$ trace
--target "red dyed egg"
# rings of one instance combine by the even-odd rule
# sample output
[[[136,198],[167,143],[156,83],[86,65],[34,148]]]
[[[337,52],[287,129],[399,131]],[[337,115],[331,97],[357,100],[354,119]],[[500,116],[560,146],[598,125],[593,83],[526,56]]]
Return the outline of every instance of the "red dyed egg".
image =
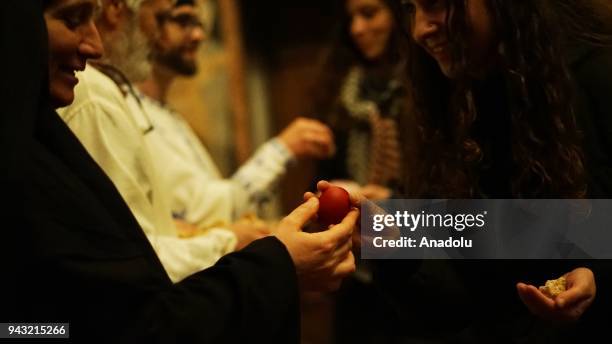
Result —
[[[331,186],[320,195],[319,200],[318,221],[323,225],[327,226],[340,223],[345,216],[347,215],[351,208],[349,193],[343,188],[335,186]]]

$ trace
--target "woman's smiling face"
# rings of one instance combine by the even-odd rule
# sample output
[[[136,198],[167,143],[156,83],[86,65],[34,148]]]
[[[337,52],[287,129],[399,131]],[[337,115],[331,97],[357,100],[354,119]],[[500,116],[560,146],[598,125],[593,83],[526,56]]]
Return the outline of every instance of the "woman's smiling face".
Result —
[[[61,107],[71,104],[74,98],[74,88],[78,82],[74,72],[84,70],[88,59],[101,58],[103,51],[102,43],[94,22],[95,16],[98,9],[98,4],[96,0],[60,0],[52,2],[43,12],[48,32],[49,54],[49,72],[50,94],[54,107]]]
[[[346,9],[349,19],[349,34],[354,44],[366,60],[373,61],[380,59],[386,53],[390,38],[394,28],[394,19],[390,9],[383,0],[346,0]]]
[[[448,36],[448,27],[449,9],[447,0],[404,0],[403,5],[405,10],[409,12],[411,17],[411,35],[414,41],[426,51],[431,57],[435,59],[444,75],[450,78],[454,76],[453,65]],[[469,29],[470,37],[467,43],[471,66],[487,68],[490,63],[493,49],[493,34],[491,17],[484,0],[466,0],[466,19]]]

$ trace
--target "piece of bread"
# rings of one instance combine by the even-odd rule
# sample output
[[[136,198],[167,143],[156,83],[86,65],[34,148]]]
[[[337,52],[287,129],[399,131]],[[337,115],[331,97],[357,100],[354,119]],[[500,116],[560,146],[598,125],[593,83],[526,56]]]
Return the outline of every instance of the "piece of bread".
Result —
[[[554,298],[561,293],[566,290],[566,287],[567,283],[565,277],[561,277],[555,280],[547,280],[544,286],[540,286],[539,289],[541,291],[546,295],[552,298]]]

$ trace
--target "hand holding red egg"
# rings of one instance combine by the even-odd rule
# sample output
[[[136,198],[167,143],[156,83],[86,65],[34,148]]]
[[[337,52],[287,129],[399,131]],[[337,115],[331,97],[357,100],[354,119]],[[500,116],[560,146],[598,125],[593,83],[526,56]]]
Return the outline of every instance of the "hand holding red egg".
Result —
[[[349,213],[352,208],[359,208],[360,200],[354,195],[349,194],[346,190],[342,188],[325,181],[319,181],[317,184],[317,188],[319,192],[318,196],[310,192],[305,193],[304,200],[307,200],[312,197],[318,197],[320,204],[317,214],[318,219],[317,223],[324,225],[326,230],[331,225],[340,223],[347,213]]]

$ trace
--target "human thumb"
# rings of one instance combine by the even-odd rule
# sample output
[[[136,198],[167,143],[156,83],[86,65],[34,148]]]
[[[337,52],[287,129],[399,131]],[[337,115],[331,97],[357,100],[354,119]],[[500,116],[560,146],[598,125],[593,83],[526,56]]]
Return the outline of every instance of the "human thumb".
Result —
[[[301,231],[303,226],[317,213],[319,205],[319,201],[317,197],[312,197],[303,203],[295,209],[287,216],[281,221],[285,224],[281,227],[296,231]]]

